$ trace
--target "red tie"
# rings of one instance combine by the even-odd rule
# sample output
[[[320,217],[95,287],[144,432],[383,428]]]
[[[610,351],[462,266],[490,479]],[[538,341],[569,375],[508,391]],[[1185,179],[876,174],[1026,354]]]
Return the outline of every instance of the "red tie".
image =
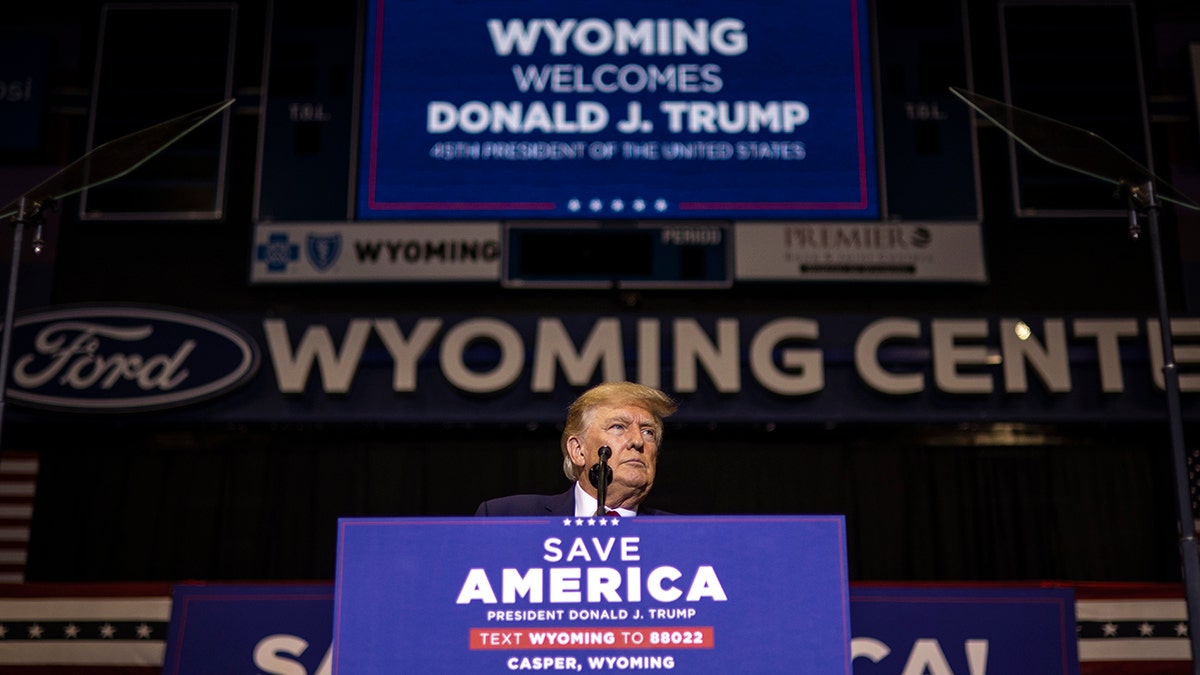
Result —
[[[607,516],[616,517],[620,517],[620,513],[614,510],[609,509],[605,511]]]

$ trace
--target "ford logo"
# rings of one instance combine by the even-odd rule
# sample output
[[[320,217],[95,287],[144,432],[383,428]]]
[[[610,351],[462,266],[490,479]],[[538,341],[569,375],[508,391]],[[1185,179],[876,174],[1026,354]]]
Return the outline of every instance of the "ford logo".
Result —
[[[37,312],[20,317],[14,323],[8,399],[34,407],[94,412],[132,412],[181,406],[209,399],[241,386],[257,372],[260,360],[257,346],[241,329],[213,317],[164,308],[120,306],[81,306]]]

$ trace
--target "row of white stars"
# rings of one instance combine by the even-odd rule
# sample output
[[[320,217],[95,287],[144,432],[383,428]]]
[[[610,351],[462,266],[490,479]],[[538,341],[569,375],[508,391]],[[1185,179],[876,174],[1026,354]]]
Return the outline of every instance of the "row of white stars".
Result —
[[[28,626],[28,639],[40,639],[44,637],[45,631],[41,624],[33,623]],[[105,623],[100,628],[100,638],[105,639],[115,639],[116,629],[111,623]],[[80,629],[72,622],[63,627],[64,638],[75,639],[79,637]],[[151,637],[152,630],[148,624],[143,623],[136,626],[136,634],[138,639],[147,639]],[[4,624],[0,624],[0,640],[7,639],[9,630]]]
[[[1154,637],[1155,626],[1148,622],[1142,622],[1138,627],[1138,632],[1141,637]],[[1118,633],[1118,625],[1112,622],[1106,622],[1101,628],[1104,637],[1116,637]],[[1188,625],[1182,621],[1174,625],[1175,637],[1183,637],[1188,635]]]
[[[606,205],[604,200],[597,198],[589,199],[585,205],[582,199],[573,198],[567,201],[567,209],[573,212],[585,210],[596,213],[603,211]],[[647,204],[646,200],[638,198],[633,200],[628,206],[635,212],[643,212],[649,207],[658,212],[665,212],[670,204],[664,199],[660,198],[653,200],[652,204]],[[619,198],[611,200],[608,204],[608,209],[614,212],[621,212],[625,210],[626,204],[624,200]]]
[[[619,523],[620,517],[606,518],[598,518],[594,517],[584,518],[578,517],[576,518],[567,518],[563,519],[563,525],[569,527],[573,525],[577,527],[588,526],[611,526],[616,527]]]

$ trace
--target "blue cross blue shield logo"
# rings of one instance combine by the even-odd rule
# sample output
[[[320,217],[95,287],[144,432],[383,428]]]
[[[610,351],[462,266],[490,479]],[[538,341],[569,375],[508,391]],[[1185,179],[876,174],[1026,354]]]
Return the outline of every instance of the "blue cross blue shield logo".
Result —
[[[326,235],[308,234],[306,241],[306,252],[310,262],[318,271],[324,271],[330,268],[337,260],[340,254],[342,241],[340,234]]]

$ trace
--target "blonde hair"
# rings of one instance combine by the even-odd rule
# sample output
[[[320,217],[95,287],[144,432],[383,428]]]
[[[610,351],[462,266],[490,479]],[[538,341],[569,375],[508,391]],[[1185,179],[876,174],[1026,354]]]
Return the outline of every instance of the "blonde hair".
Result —
[[[582,433],[590,422],[589,413],[601,406],[637,405],[646,409],[654,418],[656,425],[656,435],[661,445],[662,433],[662,420],[677,411],[677,403],[660,390],[632,382],[607,382],[596,386],[583,393],[570,405],[560,443],[563,459],[563,469],[566,476],[572,481],[577,481],[581,469],[571,461],[567,447],[568,438]]]

